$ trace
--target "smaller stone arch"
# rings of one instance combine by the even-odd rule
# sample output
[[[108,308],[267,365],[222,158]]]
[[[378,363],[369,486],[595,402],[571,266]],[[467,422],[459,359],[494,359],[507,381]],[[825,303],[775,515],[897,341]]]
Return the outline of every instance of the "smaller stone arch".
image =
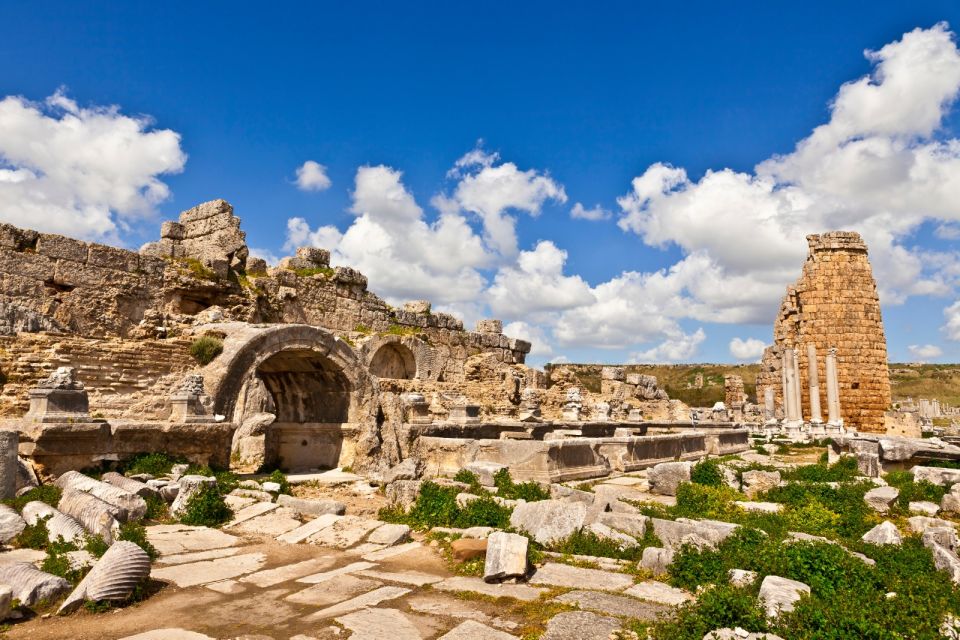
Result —
[[[366,363],[367,371],[372,375],[380,379],[404,379],[435,380],[442,369],[442,359],[434,347],[419,338],[411,336],[381,335],[372,337],[363,343],[358,350],[362,361]]]
[[[370,373],[378,378],[395,379],[413,379],[417,377],[417,363],[413,352],[400,342],[391,342],[380,346],[370,359],[369,368]]]

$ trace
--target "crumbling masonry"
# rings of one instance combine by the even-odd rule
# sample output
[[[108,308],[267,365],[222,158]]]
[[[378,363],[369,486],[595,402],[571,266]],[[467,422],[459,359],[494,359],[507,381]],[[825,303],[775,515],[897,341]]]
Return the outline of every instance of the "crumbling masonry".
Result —
[[[865,243],[858,233],[839,231],[807,236],[809,253],[799,280],[787,290],[774,326],[774,344],[766,349],[757,381],[758,399],[769,398],[771,388],[776,414],[788,421],[827,422],[869,432],[885,432],[884,415],[891,405],[891,396],[886,344],[876,283],[873,277]]]

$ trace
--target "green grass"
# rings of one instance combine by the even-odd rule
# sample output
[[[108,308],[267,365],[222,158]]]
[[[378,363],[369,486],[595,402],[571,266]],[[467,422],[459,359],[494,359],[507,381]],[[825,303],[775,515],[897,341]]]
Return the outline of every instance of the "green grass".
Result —
[[[490,526],[504,529],[509,528],[509,521],[512,510],[495,502],[492,496],[483,495],[461,507],[456,502],[456,496],[460,491],[455,487],[444,487],[430,481],[424,481],[416,501],[408,513],[399,508],[385,508],[380,510],[378,517],[384,521],[408,524],[412,527],[423,530],[438,526],[464,528],[475,526]]]
[[[126,475],[147,474],[154,476],[162,476],[170,473],[174,464],[181,464],[189,462],[184,458],[161,452],[159,452],[137,454],[125,461],[119,466],[118,471]]]
[[[18,512],[22,512],[23,507],[28,503],[32,501],[39,501],[50,505],[56,507],[59,502],[62,495],[62,490],[54,485],[42,485],[29,490],[19,497],[3,500],[3,504],[10,506]]]
[[[180,520],[184,524],[198,526],[217,527],[229,521],[233,515],[233,511],[225,502],[223,496],[217,487],[203,485],[187,502]]]
[[[208,335],[204,335],[194,340],[191,344],[189,350],[192,357],[200,364],[205,366],[211,362],[223,352],[223,341],[217,337]]]

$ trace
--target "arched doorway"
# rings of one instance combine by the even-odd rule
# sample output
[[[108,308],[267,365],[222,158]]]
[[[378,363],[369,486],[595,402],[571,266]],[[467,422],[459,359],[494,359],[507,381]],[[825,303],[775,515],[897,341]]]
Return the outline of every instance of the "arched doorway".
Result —
[[[404,345],[397,342],[392,342],[382,345],[374,354],[369,365],[370,373],[380,378],[399,379],[412,379],[416,377],[417,371],[416,360],[412,351]]]
[[[204,369],[204,375],[217,412],[227,416],[239,425],[238,433],[244,437],[262,436],[264,466],[277,466],[287,471],[330,468],[352,463],[353,449],[358,424],[371,418],[366,413],[373,387],[351,348],[324,329],[305,325],[275,325],[266,327],[247,327],[226,336],[222,355]],[[247,425],[260,431],[242,432]],[[274,415],[274,420],[264,419],[265,412]],[[245,443],[249,451],[250,439]]]

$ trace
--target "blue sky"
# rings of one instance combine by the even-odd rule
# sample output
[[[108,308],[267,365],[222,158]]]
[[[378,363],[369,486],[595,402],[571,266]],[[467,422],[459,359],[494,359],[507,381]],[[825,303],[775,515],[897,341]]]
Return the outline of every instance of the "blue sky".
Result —
[[[719,195],[700,180],[709,169],[753,176],[757,164],[793,150],[819,126],[828,123],[841,86],[875,72],[882,62],[864,57],[918,28],[930,33],[941,20],[960,29],[960,9],[955,2],[873,2],[834,3],[656,3],[493,3],[483,6],[454,3],[321,3],[258,5],[239,3],[2,3],[0,96],[20,96],[22,108],[56,124],[74,113],[90,137],[48,141],[51,153],[30,150],[29,136],[46,135],[41,125],[16,145],[18,118],[0,119],[0,171],[19,172],[18,190],[43,174],[32,194],[61,204],[51,209],[21,207],[23,190],[6,194],[0,175],[0,220],[137,246],[156,237],[160,222],[201,201],[223,196],[233,204],[253,247],[278,257],[287,253],[289,219],[303,218],[307,241],[341,243],[334,256],[369,273],[372,289],[396,302],[412,289],[470,320],[494,311],[546,345],[533,360],[611,361],[644,360],[737,361],[730,340],[769,342],[778,298],[803,264],[803,232],[828,224],[861,229],[876,249],[887,331],[892,360],[960,361],[960,318],[944,312],[957,300],[956,234],[940,228],[960,218],[960,199],[952,212],[919,196],[887,212],[863,198],[863,209],[849,205],[862,191],[838,193],[809,167],[827,158],[795,158],[770,171],[779,186],[800,184],[815,202],[801,225],[787,212],[782,237],[725,224],[722,210],[681,201],[688,196],[732,208],[776,206],[777,192],[745,203],[742,185],[730,185]],[[835,126],[850,142],[877,136],[912,149],[953,140],[959,118],[951,105],[958,88],[935,79],[907,85],[907,99],[939,105],[940,114],[931,128],[923,111],[901,113],[894,129],[872,121],[871,98],[850,97],[862,128]],[[459,185],[499,168],[519,190],[497,199],[488,191],[457,199]],[[429,264],[394,279],[383,264],[407,261],[448,240],[446,264]],[[104,127],[131,125],[146,131],[177,132],[154,147],[137,133],[100,147]],[[296,169],[309,159],[324,166],[329,188],[303,191],[296,183]],[[147,195],[88,193],[76,176],[102,175]],[[886,56],[891,70],[911,79],[929,68],[899,68],[915,60],[905,45]],[[438,193],[448,198],[447,216],[468,226],[447,236],[436,235]],[[423,246],[405,247],[404,224],[425,223]],[[642,175],[657,179],[657,199],[647,199],[630,181]],[[490,231],[495,223],[515,228],[516,246],[493,241]],[[609,212],[597,222],[570,217],[576,203]],[[58,181],[54,157],[70,156],[73,178]],[[704,283],[691,286],[694,253],[706,259]],[[381,259],[363,242],[372,228],[382,233]],[[457,265],[458,243],[473,242],[476,256]],[[686,178],[648,171],[659,163],[686,170]],[[457,160],[476,149],[475,162],[450,175]],[[736,352],[753,360],[759,343],[749,342]],[[383,168],[360,184],[359,168]],[[649,275],[681,269],[667,283]],[[953,78],[951,51],[939,59]],[[951,36],[915,47],[944,46]],[[490,211],[491,201],[517,204]],[[149,115],[152,125],[129,119]]]

